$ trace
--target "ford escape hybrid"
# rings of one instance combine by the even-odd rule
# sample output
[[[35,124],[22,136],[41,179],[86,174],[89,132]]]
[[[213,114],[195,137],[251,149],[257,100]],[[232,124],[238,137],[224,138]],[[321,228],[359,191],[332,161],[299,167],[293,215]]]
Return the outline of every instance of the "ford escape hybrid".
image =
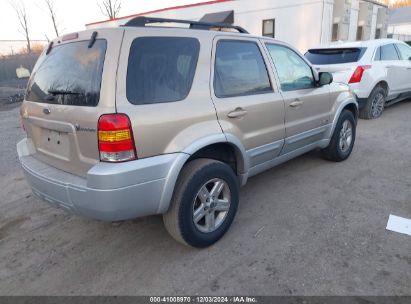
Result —
[[[248,178],[313,149],[321,148],[326,159],[343,162],[351,154],[356,136],[357,104],[347,85],[333,83],[330,73],[319,73],[291,46],[272,39],[253,36],[240,27],[139,17],[122,27],[75,33],[54,40],[40,57],[33,71],[21,110],[22,121],[28,136],[17,145],[19,157],[28,181],[36,195],[52,205],[77,214],[108,221],[125,220],[149,215],[162,214],[166,228],[177,241],[195,247],[207,247],[222,237],[233,221],[239,203],[239,187],[246,184]],[[189,28],[148,26],[160,22],[189,23]]]

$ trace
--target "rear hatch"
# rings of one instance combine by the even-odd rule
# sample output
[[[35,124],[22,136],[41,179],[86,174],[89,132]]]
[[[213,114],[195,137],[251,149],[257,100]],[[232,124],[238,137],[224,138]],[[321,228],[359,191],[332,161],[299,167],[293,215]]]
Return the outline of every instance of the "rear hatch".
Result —
[[[34,157],[54,167],[79,176],[85,176],[88,170],[99,161],[97,126],[99,118],[102,114],[115,113],[115,89],[117,64],[123,33],[123,28],[98,30],[94,35],[92,30],[72,34],[56,39],[48,49],[42,54],[33,70],[21,110],[24,126],[28,136],[33,142],[35,149]]]
[[[367,48],[323,48],[321,49],[310,49],[305,55],[308,60],[314,65],[317,71],[322,72],[328,72],[333,74],[334,80],[336,82],[348,83],[360,60],[364,54]]]

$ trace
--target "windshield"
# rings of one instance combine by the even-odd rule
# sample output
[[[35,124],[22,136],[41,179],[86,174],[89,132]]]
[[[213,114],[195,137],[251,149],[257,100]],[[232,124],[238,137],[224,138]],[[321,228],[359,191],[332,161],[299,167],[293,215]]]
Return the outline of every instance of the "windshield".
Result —
[[[329,49],[312,49],[307,52],[305,56],[312,64],[317,65],[321,65],[340,64],[358,62],[366,51],[366,48],[341,48],[339,49],[333,48]]]
[[[29,83],[26,95],[26,100],[36,102],[77,106],[96,106],[99,100],[101,80],[107,41],[99,38],[91,48],[88,48],[89,41],[84,41],[69,43],[51,48],[50,54],[44,54],[34,72]]]

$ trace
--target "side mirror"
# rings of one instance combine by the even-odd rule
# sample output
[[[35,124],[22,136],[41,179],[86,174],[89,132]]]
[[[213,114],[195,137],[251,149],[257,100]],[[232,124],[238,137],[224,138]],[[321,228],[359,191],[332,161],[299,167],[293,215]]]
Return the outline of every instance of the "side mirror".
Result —
[[[319,86],[323,86],[331,84],[333,81],[333,77],[331,73],[326,72],[322,72],[320,73],[319,74],[319,79],[318,84]]]

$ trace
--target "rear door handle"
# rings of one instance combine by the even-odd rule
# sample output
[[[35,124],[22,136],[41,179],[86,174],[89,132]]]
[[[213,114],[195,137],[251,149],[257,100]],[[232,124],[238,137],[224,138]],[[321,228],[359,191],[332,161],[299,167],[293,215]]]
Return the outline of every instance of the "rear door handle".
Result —
[[[230,118],[240,118],[245,116],[246,114],[247,116],[247,111],[242,108],[238,107],[240,108],[237,108],[233,111],[230,112],[226,115]]]
[[[294,100],[296,101],[291,102],[289,106],[294,108],[302,106],[304,102],[298,99]]]

